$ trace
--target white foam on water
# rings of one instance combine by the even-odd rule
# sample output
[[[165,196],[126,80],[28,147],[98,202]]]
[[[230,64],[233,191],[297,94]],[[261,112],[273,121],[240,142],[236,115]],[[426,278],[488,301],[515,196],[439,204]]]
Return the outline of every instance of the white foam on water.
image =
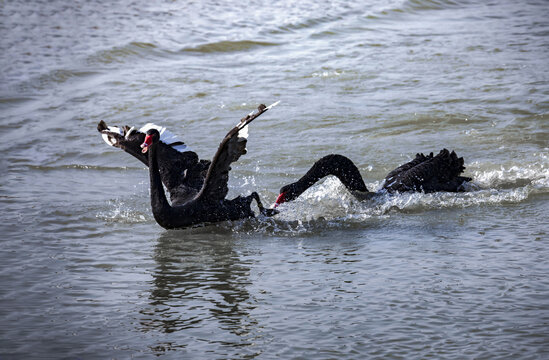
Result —
[[[517,166],[513,166],[506,168],[502,166],[501,169],[485,171],[475,171],[472,176],[478,185],[484,187],[500,187],[511,186],[518,182],[524,182],[535,183],[542,186],[548,186],[549,174],[549,168],[539,167],[539,164],[530,164],[523,167]]]

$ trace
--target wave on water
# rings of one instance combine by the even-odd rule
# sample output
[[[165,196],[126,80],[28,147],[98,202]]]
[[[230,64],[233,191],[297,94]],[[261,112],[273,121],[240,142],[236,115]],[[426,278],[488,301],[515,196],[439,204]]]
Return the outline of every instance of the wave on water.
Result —
[[[267,42],[246,40],[240,41],[221,41],[210,43],[205,44],[194,47],[185,48],[181,50],[182,52],[199,53],[225,53],[238,52],[250,50],[255,48],[264,47],[269,47],[278,46],[279,44],[271,42]]]
[[[150,60],[176,58],[184,54],[230,53],[247,51],[258,48],[279,46],[279,43],[247,40],[240,41],[220,41],[184,48],[179,51],[175,51],[145,42],[131,42],[125,45],[97,51],[83,59],[83,65],[79,69],[70,67],[64,68],[55,68],[28,78],[17,85],[18,92],[25,94],[33,90],[47,90],[57,84],[63,84],[75,80],[82,80],[100,74],[102,68],[115,67],[124,64]],[[12,102],[16,104],[27,99],[26,97],[5,98],[0,99],[0,106],[5,106]]]
[[[85,61],[89,64],[102,64],[100,65],[117,64],[131,62],[135,59],[160,58],[165,58],[175,53],[166,49],[158,47],[158,46],[152,43],[142,42],[131,42],[123,46],[118,46],[108,49],[99,51],[94,54],[89,56]]]
[[[404,2],[403,7],[404,10],[412,11],[429,10],[439,10],[451,8],[455,7],[460,5],[460,1],[444,0],[408,0]]]
[[[379,14],[386,16],[390,14],[412,14],[417,13],[422,11],[441,10],[450,9],[458,7],[463,5],[463,1],[439,0],[405,0],[398,4],[394,4],[390,3],[386,4],[383,10],[379,11]],[[374,18],[377,16],[373,16]]]
[[[101,68],[111,65],[118,66],[121,64],[130,63],[144,59],[150,59],[167,58],[175,53],[167,49],[161,48],[152,43],[138,42],[131,42],[123,46],[116,46],[109,49],[99,50],[83,59],[82,61],[63,68],[53,68],[19,82],[17,86],[18,91],[24,94],[31,90],[47,90],[57,84],[63,84],[74,80],[79,81],[101,74]],[[12,101],[12,99],[7,100]]]
[[[35,76],[32,76],[18,83],[15,87],[19,93],[26,95],[16,98],[7,98],[2,105],[12,103],[11,105],[18,105],[22,102],[36,99],[35,91],[50,91],[56,85],[68,83],[72,81],[81,81],[100,74],[98,71],[92,70],[59,69],[54,69]]]
[[[65,165],[57,165],[53,166],[41,165],[28,165],[29,169],[41,171],[52,171],[72,169],[83,170],[110,171],[118,173],[122,170],[141,170],[143,167],[121,166],[108,166],[94,165],[72,164],[67,164]]]

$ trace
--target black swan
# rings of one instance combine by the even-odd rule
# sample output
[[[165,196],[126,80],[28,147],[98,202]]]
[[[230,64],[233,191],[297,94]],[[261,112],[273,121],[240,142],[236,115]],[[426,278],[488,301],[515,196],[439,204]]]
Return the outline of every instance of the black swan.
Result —
[[[198,156],[180,142],[167,144],[160,140],[166,132],[165,128],[149,124],[146,134],[142,133],[143,128],[137,131],[127,127],[121,129],[106,126],[104,122],[99,122],[98,129],[110,145],[121,148],[149,166],[151,193],[151,203],[154,217],[158,224],[167,229],[182,228],[204,223],[239,219],[256,216],[250,205],[255,199],[262,215],[270,216],[277,214],[276,210],[264,208],[257,193],[244,197],[240,196],[232,200],[224,199],[228,192],[228,174],[230,170],[230,164],[246,153],[248,126],[250,122],[277,104],[268,107],[260,104],[258,111],[243,118],[223,139],[212,161],[198,161]],[[164,190],[163,183],[171,194],[172,204],[168,203]],[[183,151],[176,147],[184,147]]]
[[[435,157],[432,152],[427,156],[418,153],[413,160],[400,166],[389,173],[385,179],[382,190],[390,193],[401,192],[421,191],[428,193],[441,191],[452,192],[464,191],[463,184],[473,179],[459,175],[465,170],[463,158],[458,158],[454,151],[450,152],[446,149],[442,149]],[[356,198],[361,200],[371,198],[374,193],[369,192],[356,165],[350,159],[341,155],[333,154],[324,157],[317,161],[304,176],[297,181],[281,188],[279,196],[273,206],[275,208],[282,203],[294,200],[319,180],[329,175],[336,176]]]

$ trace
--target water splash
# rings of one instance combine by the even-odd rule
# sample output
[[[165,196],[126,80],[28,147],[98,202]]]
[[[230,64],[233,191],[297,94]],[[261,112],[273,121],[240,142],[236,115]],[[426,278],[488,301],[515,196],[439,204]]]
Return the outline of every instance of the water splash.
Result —
[[[547,160],[546,155],[541,154],[540,157],[545,156],[545,162],[542,161],[523,165],[522,166],[514,165],[506,167],[502,165],[499,169],[487,170],[478,170],[473,173],[473,177],[478,185],[482,187],[511,188],[519,184],[527,185],[528,184],[532,185],[541,190],[549,188],[549,168],[547,165]]]
[[[144,223],[154,221],[150,209],[150,205],[147,203],[145,208],[142,204],[143,200],[141,196],[136,196],[125,198],[121,198],[109,200],[106,209],[104,208],[97,213],[96,217],[110,223],[118,223],[131,224]]]

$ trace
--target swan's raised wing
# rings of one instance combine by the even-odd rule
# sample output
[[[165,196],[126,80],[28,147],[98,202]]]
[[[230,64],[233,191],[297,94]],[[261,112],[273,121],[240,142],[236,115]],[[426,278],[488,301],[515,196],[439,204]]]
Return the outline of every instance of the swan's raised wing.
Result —
[[[200,192],[196,198],[200,198],[213,201],[225,199],[228,192],[228,181],[230,168],[230,164],[238,160],[240,156],[246,153],[246,146],[248,134],[248,125],[255,119],[279,103],[277,102],[267,107],[263,104],[258,107],[257,111],[253,112],[241,119],[239,123],[232,129],[227,134],[221,142],[217,151],[208,170],[204,184]]]

